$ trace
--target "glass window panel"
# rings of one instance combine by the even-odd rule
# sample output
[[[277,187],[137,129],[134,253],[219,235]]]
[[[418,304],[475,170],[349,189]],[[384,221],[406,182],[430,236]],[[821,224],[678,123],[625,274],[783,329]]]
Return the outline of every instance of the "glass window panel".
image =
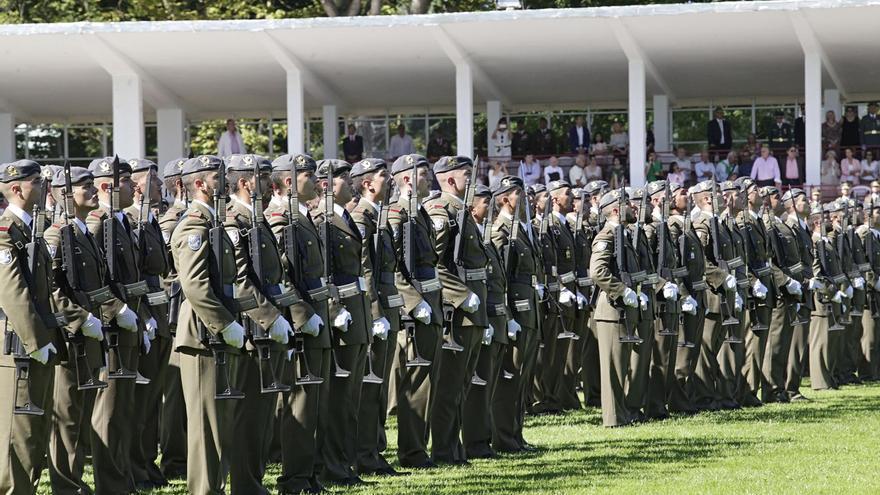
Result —
[[[157,125],[154,123],[150,123],[145,126],[145,158],[152,160],[155,160],[158,154],[158,148]]]
[[[94,125],[96,126],[68,127],[68,156],[70,159],[81,158],[95,158],[103,156],[103,136],[104,128],[100,125]]]
[[[323,157],[323,124],[322,120],[313,120],[308,123],[309,147],[309,154],[316,159],[319,159]]]
[[[273,120],[272,125],[273,136],[272,137],[272,151],[274,156],[280,156],[288,153],[288,125],[286,121],[278,120]]]
[[[55,124],[38,124],[29,126],[28,137],[29,155],[31,159],[54,159],[63,158],[64,154],[63,137],[63,126]]]
[[[14,137],[15,135],[16,158],[19,159],[25,159],[27,156],[27,136],[28,128],[27,124],[20,124],[15,128]]]

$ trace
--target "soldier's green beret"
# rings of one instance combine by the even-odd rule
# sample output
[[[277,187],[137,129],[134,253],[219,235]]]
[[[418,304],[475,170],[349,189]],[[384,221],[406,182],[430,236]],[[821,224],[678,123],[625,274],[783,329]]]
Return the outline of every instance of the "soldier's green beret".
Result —
[[[543,184],[535,184],[528,187],[528,193],[533,195],[537,195],[538,194],[546,191],[546,186]]]
[[[309,155],[301,153],[297,153],[295,154],[288,154],[282,155],[273,160],[271,165],[273,171],[288,172],[293,171],[295,166],[297,171],[303,172],[308,171],[314,172],[317,168],[316,161]]]
[[[220,157],[213,155],[199,155],[186,161],[180,174],[184,176],[195,173],[210,171],[219,169],[223,163],[223,161]]]
[[[165,165],[164,171],[164,178],[171,178],[180,176],[184,166],[188,158],[181,157],[170,161]]]
[[[158,171],[158,166],[153,162],[149,160],[143,159],[129,159],[128,163],[131,168],[131,172],[134,173],[145,171],[152,169]]]
[[[667,180],[660,180],[649,183],[646,187],[647,191],[650,197],[655,195],[661,193],[665,194],[665,189],[667,184]],[[677,183],[669,183],[670,194],[677,192],[677,191],[683,187]]]
[[[477,184],[474,191],[474,197],[491,197],[492,195],[490,189],[486,186],[481,184]]]
[[[328,177],[328,171],[332,171],[334,177],[342,174],[351,170],[351,165],[346,161],[338,159],[324,159],[317,162],[317,166],[316,177],[320,179],[324,179]]]
[[[93,179],[92,173],[86,167],[75,167],[71,167],[71,185],[75,185],[86,180]],[[51,185],[53,187],[60,187],[62,188],[66,186],[64,171],[64,167],[58,167],[53,173]]]
[[[403,155],[397,158],[392,165],[391,171],[392,175],[396,175],[400,173],[410,171],[414,167],[429,167],[429,162],[424,156],[416,154],[411,154],[407,155]]]
[[[238,155],[232,155],[225,158],[227,172],[246,172],[248,171],[253,172],[255,164],[259,164],[259,170],[264,171],[271,170],[272,166],[270,161],[266,158],[262,156],[254,154],[240,154]]]
[[[621,192],[621,189],[614,189],[604,194],[601,199],[599,203],[599,208],[602,209],[619,202],[622,194],[623,194],[625,202],[628,198],[625,191]]]
[[[793,201],[796,197],[801,195],[806,196],[806,192],[801,189],[797,188],[790,188],[782,197],[783,202],[789,202]]]
[[[350,177],[352,178],[374,173],[379,170],[386,169],[387,165],[383,159],[377,158],[366,158],[353,164],[351,167]]]
[[[555,181],[551,181],[546,187],[549,193],[557,190],[559,189],[568,188],[572,187],[567,181],[561,180],[557,180]]]
[[[491,190],[492,196],[497,196],[505,193],[515,188],[523,188],[523,182],[521,178],[514,176],[507,175],[502,178]]]
[[[41,167],[41,174],[44,178],[49,180],[51,186],[51,182],[57,172],[63,171],[64,166],[54,165],[45,165]]]
[[[720,185],[720,189],[722,192],[737,191],[737,192],[741,191],[740,187],[736,183],[732,181],[723,181]]]
[[[595,195],[599,193],[603,190],[608,186],[608,182],[601,180],[596,180],[588,183],[583,189],[590,195]]]
[[[772,186],[765,186],[760,189],[760,192],[761,196],[765,198],[774,195],[778,195],[779,191],[776,187]]]
[[[441,174],[467,167],[470,168],[474,165],[471,159],[465,156],[443,156],[433,166],[433,172],[436,174]]]
[[[114,157],[105,157],[92,160],[87,168],[95,178],[109,177],[113,177],[113,169]],[[119,159],[119,174],[131,173],[131,167],[127,161]]]

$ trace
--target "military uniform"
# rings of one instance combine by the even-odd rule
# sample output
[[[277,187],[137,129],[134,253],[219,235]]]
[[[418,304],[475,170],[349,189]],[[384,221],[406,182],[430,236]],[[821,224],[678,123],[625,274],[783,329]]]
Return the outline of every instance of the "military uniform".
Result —
[[[743,301],[742,309],[734,314],[740,323],[726,328],[726,345],[721,345],[717,356],[719,367],[719,375],[717,385],[720,407],[728,409],[736,409],[740,407],[738,395],[744,384],[742,371],[745,360],[745,350],[742,344],[743,338],[750,324],[747,312],[749,305],[754,302],[749,293],[749,274],[745,264],[733,270],[737,285],[737,293]],[[747,230],[739,227],[734,220],[735,214],[728,208],[721,216],[726,228],[730,233],[735,255],[745,261],[748,257],[748,249],[749,239]],[[739,194],[740,187],[730,181],[726,181],[721,184],[721,191],[726,192],[734,190]]]
[[[816,254],[813,264],[813,273],[825,287],[814,291],[814,309],[812,313],[809,335],[809,356],[811,389],[818,390],[837,388],[838,385],[834,375],[836,363],[834,351],[842,329],[830,330],[833,324],[840,325],[841,315],[841,301],[850,302],[836,293],[850,286],[841,268],[840,260],[834,246],[833,238],[824,236],[818,233],[813,233],[812,240]]]
[[[285,405],[281,415],[280,436],[282,456],[282,472],[278,480],[278,489],[284,493],[295,493],[322,488],[316,477],[315,467],[319,465],[318,419],[328,411],[327,398],[330,381],[330,355],[331,337],[329,327],[328,302],[329,292],[323,279],[324,253],[323,243],[305,204],[298,204],[298,211],[290,211],[290,202],[275,195],[265,213],[274,234],[282,243],[283,258],[293,283],[306,305],[297,304],[290,307],[288,316],[297,332],[293,339],[295,348],[301,348],[293,357],[293,366],[288,366],[284,381],[293,385],[291,391],[284,395]],[[282,155],[275,159],[272,166],[275,172],[308,171],[316,171],[315,161],[307,155]],[[322,321],[323,327],[315,337],[300,330],[316,314]],[[306,365],[313,375],[323,379],[322,383],[295,385],[296,380],[305,378]],[[295,232],[295,244],[290,244],[285,230]],[[289,252],[294,245],[297,252]]]
[[[791,125],[785,121],[781,123],[774,123],[770,128],[767,134],[767,138],[771,149],[775,151],[781,150],[782,151],[787,150],[787,148],[791,146],[794,140],[794,131]],[[777,117],[782,114],[777,113]]]
[[[803,373],[804,361],[808,347],[810,323],[803,325],[797,325],[793,327],[788,359],[785,374],[786,378],[785,389],[790,400],[800,396],[800,384]],[[814,255],[811,234],[806,223],[793,214],[789,214],[784,222],[796,239],[799,253],[804,272],[803,277],[805,281],[813,279]],[[810,315],[815,303],[813,291],[805,291],[804,301],[798,315],[803,319],[812,321]],[[790,198],[789,193],[785,195]]]
[[[582,307],[576,308],[571,331],[576,334],[579,340],[572,341],[569,347],[561,382],[565,390],[569,392],[567,396],[563,396],[563,409],[580,408],[580,399],[577,393],[577,387],[580,382],[583,386],[583,372],[585,349],[588,342],[592,342],[595,348],[595,339],[589,326],[592,310],[589,301],[592,294],[593,284],[589,274],[589,264],[593,232],[592,227],[588,224],[587,211],[581,221],[581,226],[578,230],[578,212],[570,212],[566,217],[568,226],[574,239],[573,254],[575,264],[576,288],[587,301]],[[585,397],[589,392],[588,387],[582,387],[585,391]],[[579,193],[583,200],[586,204],[586,199]],[[594,361],[589,365],[595,365]]]
[[[442,316],[441,285],[436,269],[438,260],[434,247],[436,243],[431,220],[426,211],[419,205],[416,212],[410,211],[409,198],[403,195],[389,209],[389,225],[392,231],[398,259],[406,261],[406,251],[411,250],[411,265],[402,264],[395,277],[395,284],[404,301],[403,312],[407,321],[401,323],[402,329],[411,322],[415,339],[405,331],[399,332],[395,354],[397,373],[398,457],[401,465],[409,467],[432,467],[427,452],[427,447],[431,417],[429,409],[440,377],[437,371],[441,358],[441,334]],[[411,173],[412,167],[427,167],[427,160],[418,155],[405,155],[395,160],[391,174]],[[431,314],[429,324],[412,317],[412,313],[422,301],[430,307]],[[407,362],[416,354],[431,363],[427,366],[407,366]],[[412,217],[411,246],[406,246],[404,240],[405,225]]]
[[[880,117],[875,113],[872,114],[869,107],[869,112],[861,118],[859,126],[861,133],[861,144],[871,150],[876,150],[880,145]],[[876,110],[876,102],[870,106]]]
[[[49,360],[45,365],[25,356],[51,345],[57,350],[62,349],[58,324],[51,316],[51,295],[53,288],[52,263],[50,253],[45,248],[39,249],[34,272],[30,271],[25,243],[30,242],[31,227],[26,220],[31,215],[10,204],[0,217],[0,289],[0,305],[2,309],[4,353],[0,358],[0,457],[4,460],[0,467],[0,493],[34,493],[43,467],[47,448],[53,403],[53,388],[55,365],[50,352],[45,353]],[[40,174],[40,165],[28,160],[1,165],[0,182],[8,183],[27,179]],[[46,412],[41,415],[13,414],[13,408],[27,401]],[[29,372],[27,381],[16,381],[16,359],[28,360]],[[24,355],[18,358],[4,351],[17,341],[22,344]],[[18,403],[13,402],[17,389]]]
[[[869,224],[864,224],[858,227],[856,231],[865,250],[865,255],[872,268],[870,276],[866,282],[868,288],[867,293],[867,306],[862,315],[862,334],[859,344],[858,363],[858,375],[861,380],[875,380],[880,379],[878,375],[878,338],[877,333],[880,317],[878,313],[880,293],[876,290],[880,268],[880,232]],[[865,216],[871,216],[869,206],[865,206]]]
[[[861,357],[861,340],[863,332],[862,323],[863,315],[868,306],[868,293],[867,280],[873,279],[872,266],[865,252],[865,244],[856,232],[855,226],[851,224],[847,227],[845,241],[849,248],[852,256],[841,259],[853,286],[853,292],[851,318],[852,322],[843,333],[841,345],[839,349],[839,381],[845,384],[860,382],[856,375]],[[851,204],[849,211],[853,213],[855,204]],[[855,283],[858,278],[860,283]]]

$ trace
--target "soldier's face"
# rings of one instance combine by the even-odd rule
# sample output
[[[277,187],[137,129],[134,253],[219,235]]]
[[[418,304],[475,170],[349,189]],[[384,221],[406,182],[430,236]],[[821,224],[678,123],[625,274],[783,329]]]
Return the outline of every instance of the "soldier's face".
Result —
[[[418,197],[425,197],[428,195],[430,187],[430,173],[427,167],[418,167],[417,172],[417,189]]]
[[[155,206],[159,204],[161,200],[161,182],[154,170],[150,169],[149,171],[135,174],[133,181],[136,185],[137,190],[139,194],[143,195],[147,187],[151,188],[149,193],[151,201],[151,206]]]
[[[38,173],[31,178],[18,182],[20,188],[21,194],[25,204],[21,207],[26,211],[32,211],[33,207],[39,200],[41,184],[44,180]]]
[[[120,176],[119,181],[119,206],[124,209],[133,204],[133,182],[129,173],[127,173]]]
[[[676,209],[683,212],[687,205],[687,196],[684,188],[680,188],[675,192],[673,196],[675,210]]]
[[[380,199],[384,199],[387,193],[389,176],[388,171],[383,169],[376,172],[373,176],[369,187]]]
[[[807,211],[808,203],[806,197],[803,195],[798,195],[794,200],[794,207],[796,212],[801,215]]]
[[[345,204],[352,200],[353,194],[350,184],[348,171],[340,176],[334,177],[333,183],[335,201],[339,204]]]
[[[769,200],[771,209],[776,212],[780,211],[781,203],[779,194],[775,194],[770,196]]]
[[[567,213],[572,211],[573,197],[570,189],[565,189],[564,193],[557,193],[554,197],[554,201],[561,213]]]
[[[88,180],[79,185],[73,186],[72,190],[74,202],[77,207],[83,208],[94,209],[98,207],[97,189],[95,188],[93,180]]]
[[[761,198],[757,188],[755,187],[751,187],[748,192],[749,205],[753,207],[759,206],[761,203]]]
[[[488,211],[489,203],[489,198],[484,197],[475,197],[472,206],[472,214],[476,222],[482,223],[486,216]]]
[[[876,225],[880,224],[880,207],[874,207],[872,210],[870,217],[871,219],[871,224],[876,226]]]
[[[316,182],[314,173],[311,171],[305,171],[303,172],[299,172],[297,178],[297,188],[298,198],[304,201],[308,201],[316,197]]]

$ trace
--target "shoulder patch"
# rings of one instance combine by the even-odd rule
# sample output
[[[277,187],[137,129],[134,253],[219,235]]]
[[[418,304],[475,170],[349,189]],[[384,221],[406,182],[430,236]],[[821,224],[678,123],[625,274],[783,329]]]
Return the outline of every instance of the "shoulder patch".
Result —
[[[606,241],[597,241],[595,245],[595,249],[593,250],[600,251],[604,251],[607,249],[608,245]]]
[[[51,244],[47,246],[49,251],[52,258],[55,258],[57,251],[57,246]]]
[[[227,228],[226,231],[229,237],[233,244],[233,245],[238,246],[240,239],[240,234],[238,229],[236,228]]]
[[[271,212],[270,217],[284,217],[284,213],[272,213]]]
[[[443,229],[446,221],[446,219],[442,218],[434,218],[432,222],[434,230],[438,231]]]
[[[441,209],[445,208],[445,205],[441,204],[433,204],[430,209]]]
[[[0,250],[0,264],[7,265],[11,264],[12,260],[12,253],[10,249],[2,249],[4,250]]]
[[[197,251],[201,247],[202,243],[202,238],[201,234],[190,234],[188,237],[188,244],[189,248],[193,251]]]

